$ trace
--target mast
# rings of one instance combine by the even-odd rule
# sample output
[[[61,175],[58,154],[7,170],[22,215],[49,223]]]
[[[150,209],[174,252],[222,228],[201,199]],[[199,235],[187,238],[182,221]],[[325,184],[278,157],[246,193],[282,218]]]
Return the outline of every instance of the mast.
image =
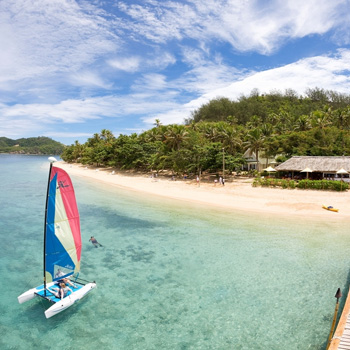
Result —
[[[44,236],[43,263],[44,290],[44,294],[46,297],[46,273],[45,275],[46,269],[46,241],[47,221],[48,201],[49,193],[50,181],[53,163],[53,162],[58,161],[53,157],[49,157],[50,165],[49,173],[48,177],[48,181],[46,198],[45,211],[44,230]]]

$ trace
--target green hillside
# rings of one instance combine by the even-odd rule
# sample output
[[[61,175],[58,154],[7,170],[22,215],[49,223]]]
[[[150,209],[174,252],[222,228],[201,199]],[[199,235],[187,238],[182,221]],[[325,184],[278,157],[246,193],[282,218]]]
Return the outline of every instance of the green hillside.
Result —
[[[22,138],[15,140],[4,137],[0,137],[0,153],[8,153],[31,154],[51,154],[60,155],[63,151],[66,146],[62,144],[47,137],[40,137]]]
[[[259,94],[258,91],[254,91],[248,96],[242,96],[237,100],[231,100],[227,98],[219,97],[208,102],[193,112],[191,118],[186,120],[187,125],[193,122],[208,121],[233,121],[240,125],[245,125],[253,119],[258,119],[262,123],[269,122],[274,115],[276,120],[283,114],[296,119],[304,115],[308,115],[317,110],[323,110],[325,106],[334,110],[346,108],[350,105],[350,95],[340,93],[333,91],[315,88],[313,89],[308,89],[304,97],[300,96],[294,91],[290,89],[282,93],[277,91],[266,94]],[[227,117],[231,116],[231,120]]]
[[[232,101],[226,98],[217,98],[208,102],[193,112],[191,117],[182,124],[161,125],[160,120],[155,120],[155,127],[140,134],[114,136],[110,130],[103,129],[100,133],[96,133],[83,144],[76,141],[74,145],[66,147],[61,156],[65,161],[143,171],[167,171],[173,174],[199,174],[204,172],[215,173],[222,171],[224,163],[227,173],[241,169],[247,162],[245,153],[253,153],[259,158],[275,158],[277,162],[282,162],[294,155],[307,156],[341,156],[350,154],[350,95],[319,89],[309,89],[305,97],[299,96],[290,89],[283,94],[277,92],[263,95],[255,93],[247,97],[242,96],[238,101]]]

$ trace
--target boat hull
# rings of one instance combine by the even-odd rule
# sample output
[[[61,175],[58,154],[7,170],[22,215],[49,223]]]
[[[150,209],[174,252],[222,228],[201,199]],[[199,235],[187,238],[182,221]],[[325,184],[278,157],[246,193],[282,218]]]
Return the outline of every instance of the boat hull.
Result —
[[[44,286],[42,285],[38,287],[30,289],[22,294],[18,297],[18,302],[21,304],[32,299],[36,297],[41,297],[53,303],[53,305],[45,311],[45,317],[49,318],[65,310],[81,299],[93,289],[97,286],[95,282],[91,282],[84,285],[76,284],[78,286],[77,289],[72,289],[73,293],[71,293],[61,300],[57,298],[52,294],[50,292],[44,293]],[[57,286],[54,282],[46,284],[47,289]]]
[[[69,295],[57,302],[48,309],[45,312],[45,317],[48,318],[52,317],[65,310],[81,299],[87,294],[94,288],[96,287],[96,283],[88,283],[83,287]]]
[[[31,300],[36,297],[38,292],[43,291],[44,287],[43,285],[33,288],[25,292],[19,296],[18,297],[18,302],[21,304],[30,300]],[[53,282],[47,284],[47,288],[49,288],[55,285],[55,283]]]

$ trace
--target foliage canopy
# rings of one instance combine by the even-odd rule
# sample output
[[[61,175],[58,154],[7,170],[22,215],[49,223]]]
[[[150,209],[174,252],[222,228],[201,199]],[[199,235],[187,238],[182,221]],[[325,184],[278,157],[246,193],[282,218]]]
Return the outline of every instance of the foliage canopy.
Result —
[[[218,98],[208,102],[193,112],[191,117],[181,124],[162,125],[157,119],[154,127],[140,134],[114,136],[109,130],[103,130],[92,137],[84,144],[76,143],[65,148],[62,157],[65,161],[102,166],[111,166],[123,169],[148,170],[165,170],[178,173],[220,172],[224,162],[228,172],[240,169],[245,162],[244,153],[249,151],[267,158],[276,157],[281,160],[285,160],[294,155],[327,156],[350,155],[350,96],[316,88],[307,90],[305,97],[298,96],[293,90],[286,90],[284,94],[276,91],[262,96],[255,89],[249,97],[243,96],[236,101],[232,101],[226,98]]]

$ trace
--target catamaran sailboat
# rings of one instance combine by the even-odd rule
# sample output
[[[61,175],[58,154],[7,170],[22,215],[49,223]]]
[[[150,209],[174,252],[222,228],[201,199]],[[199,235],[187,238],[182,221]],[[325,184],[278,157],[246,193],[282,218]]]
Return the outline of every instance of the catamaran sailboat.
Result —
[[[63,169],[53,166],[53,163],[57,160],[53,157],[49,157],[50,166],[47,191],[45,213],[44,246],[44,283],[38,287],[30,289],[18,297],[19,303],[23,303],[36,297],[40,297],[50,301],[53,305],[44,312],[47,319],[57,314],[66,309],[82,298],[96,286],[96,282],[88,282],[78,278],[80,268],[81,250],[82,246],[80,228],[80,220],[73,186],[70,177]],[[72,286],[71,290],[61,299],[59,294],[54,292],[54,289],[59,287],[58,283],[67,278]]]

